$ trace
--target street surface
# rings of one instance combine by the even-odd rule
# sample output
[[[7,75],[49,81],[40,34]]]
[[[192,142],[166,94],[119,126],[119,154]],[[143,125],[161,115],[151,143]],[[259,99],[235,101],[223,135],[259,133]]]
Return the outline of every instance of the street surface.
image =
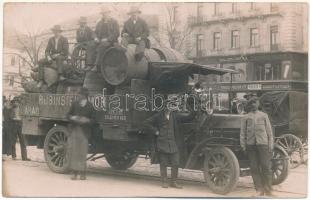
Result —
[[[201,172],[188,170],[181,170],[180,175],[180,179],[183,189],[168,188],[168,189],[161,188],[159,176],[159,165],[149,165],[149,161],[143,158],[139,158],[136,164],[128,170],[124,171],[117,171],[110,168],[104,159],[88,162],[88,174],[86,181],[72,181],[69,174],[58,174],[54,173],[49,169],[44,161],[43,154],[43,150],[39,150],[34,147],[28,147],[28,153],[29,157],[32,161],[11,160],[11,158],[5,158],[3,165],[3,195],[9,197],[251,197],[255,194],[251,177],[244,177],[240,178],[236,189],[225,196],[218,195],[211,192],[203,182],[203,175]],[[307,166],[302,165],[295,169],[291,170],[289,175],[286,181],[280,185],[274,187],[274,194],[275,198],[299,198],[306,197],[307,193]],[[17,149],[17,158],[20,158],[19,149]]]

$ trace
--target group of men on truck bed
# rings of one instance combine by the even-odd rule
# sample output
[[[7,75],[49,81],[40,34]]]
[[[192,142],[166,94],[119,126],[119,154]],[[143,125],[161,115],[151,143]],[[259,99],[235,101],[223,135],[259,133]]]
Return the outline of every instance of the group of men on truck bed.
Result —
[[[76,39],[78,44],[85,44],[86,48],[86,67],[84,70],[90,70],[97,66],[99,67],[102,56],[107,49],[113,46],[118,46],[126,51],[127,44],[136,44],[137,46],[135,52],[135,59],[138,63],[144,56],[144,50],[150,46],[150,41],[148,40],[149,30],[147,23],[138,15],[142,12],[136,7],[132,7],[128,13],[131,17],[124,23],[121,35],[122,39],[120,44],[118,44],[118,39],[120,35],[120,30],[118,22],[111,17],[111,10],[106,7],[103,7],[100,12],[102,17],[97,23],[94,32],[87,24],[87,17],[80,17],[79,23],[80,27],[76,30]],[[66,62],[69,56],[69,46],[68,39],[61,34],[62,30],[60,25],[56,25],[51,29],[54,34],[54,36],[49,39],[45,52],[45,57],[39,61],[39,66],[32,71],[38,72],[38,87],[41,87],[45,83],[44,76],[44,66],[51,66],[54,62],[54,67],[58,74],[58,80],[62,81],[66,79],[64,73]]]

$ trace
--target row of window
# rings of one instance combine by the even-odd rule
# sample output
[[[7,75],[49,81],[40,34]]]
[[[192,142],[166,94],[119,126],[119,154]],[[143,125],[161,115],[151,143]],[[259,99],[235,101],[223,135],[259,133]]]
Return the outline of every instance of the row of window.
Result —
[[[270,29],[270,44],[271,50],[276,50],[278,43],[279,38],[278,37],[278,26],[271,26]],[[240,31],[238,30],[233,30],[231,31],[230,40],[230,48],[235,49],[240,48]],[[258,47],[259,45],[259,32],[257,28],[251,28],[250,31],[250,47]],[[220,50],[221,48],[222,33],[220,32],[214,32],[213,35],[213,50]],[[196,40],[197,48],[197,56],[201,56],[203,49],[203,45],[204,39],[202,34],[197,34]]]
[[[217,15],[221,14],[220,9],[220,3],[213,3],[213,15]],[[201,17],[203,14],[204,13],[203,8],[203,3],[198,3],[197,6],[197,17]],[[238,8],[237,3],[231,3],[231,12],[233,13],[237,13],[239,11]],[[270,3],[270,12],[273,12],[278,11],[278,5],[275,3]],[[257,4],[253,2],[249,4],[251,5],[250,6],[249,9],[252,10],[256,10],[257,8],[256,6]]]

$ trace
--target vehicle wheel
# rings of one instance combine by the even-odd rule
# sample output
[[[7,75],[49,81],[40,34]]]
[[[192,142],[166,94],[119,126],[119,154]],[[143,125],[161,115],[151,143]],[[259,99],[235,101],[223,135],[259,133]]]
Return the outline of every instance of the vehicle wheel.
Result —
[[[81,73],[85,72],[83,71],[86,67],[86,45],[82,44],[77,46],[76,46],[73,51],[72,54],[71,59],[72,57],[72,63],[76,72]]]
[[[240,170],[238,161],[235,155],[229,148],[225,147],[219,147],[211,150],[206,154],[204,162],[204,177],[208,187],[214,192],[220,194],[226,194],[235,188],[240,174]]]
[[[67,143],[68,131],[66,127],[62,126],[56,126],[52,128],[48,131],[48,132],[44,142],[44,151],[45,161],[46,161],[49,168],[53,171],[57,173],[64,173],[68,172],[69,169],[66,155],[67,151],[66,152]]]
[[[304,162],[304,150],[303,145],[300,139],[294,135],[292,134],[285,134],[281,136],[276,140],[276,142],[277,144],[284,148],[285,151],[287,152],[290,159],[290,168],[292,168],[292,169],[297,167]]]
[[[110,154],[105,154],[106,159],[110,166],[115,169],[120,170],[125,170],[133,166],[135,163],[138,157],[138,155],[134,153],[128,152],[125,153],[120,155]]]
[[[277,145],[276,145],[273,152],[272,163],[272,185],[277,185],[281,183],[287,178],[289,169],[289,160],[287,152],[281,146]]]

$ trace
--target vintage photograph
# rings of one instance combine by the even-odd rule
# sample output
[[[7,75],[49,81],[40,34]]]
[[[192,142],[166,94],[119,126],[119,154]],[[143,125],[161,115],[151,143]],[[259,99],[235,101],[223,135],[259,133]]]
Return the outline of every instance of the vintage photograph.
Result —
[[[307,198],[308,194],[308,2],[302,2],[147,2],[45,2],[3,2],[2,94],[2,197],[159,197],[208,198]]]

